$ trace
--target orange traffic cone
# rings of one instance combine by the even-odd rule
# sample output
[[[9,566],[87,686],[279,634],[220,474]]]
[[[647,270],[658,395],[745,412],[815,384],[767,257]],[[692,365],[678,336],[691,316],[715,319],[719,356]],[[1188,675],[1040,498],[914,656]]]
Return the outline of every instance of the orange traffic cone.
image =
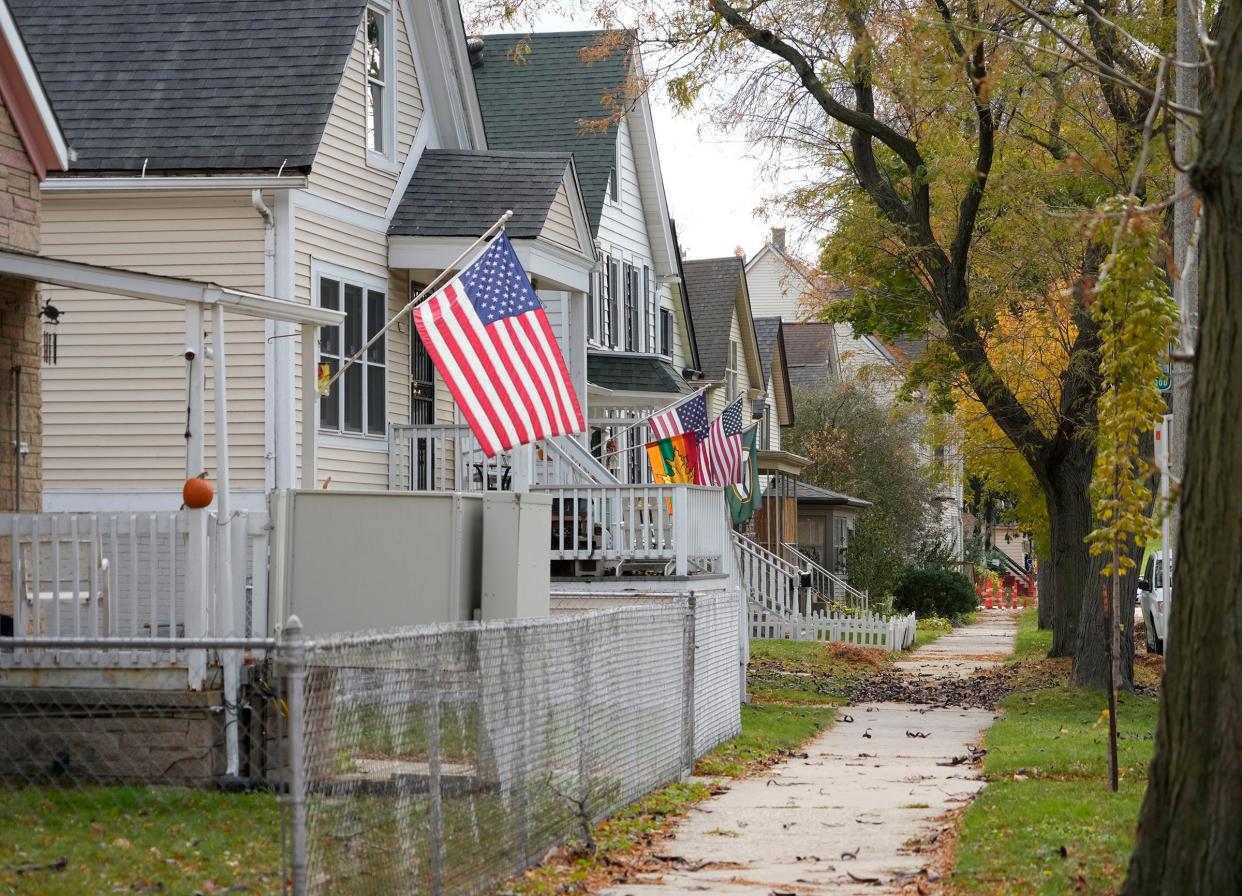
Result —
[[[985,608],[989,610],[993,608],[993,584],[990,578],[989,578],[986,584],[985,597]]]

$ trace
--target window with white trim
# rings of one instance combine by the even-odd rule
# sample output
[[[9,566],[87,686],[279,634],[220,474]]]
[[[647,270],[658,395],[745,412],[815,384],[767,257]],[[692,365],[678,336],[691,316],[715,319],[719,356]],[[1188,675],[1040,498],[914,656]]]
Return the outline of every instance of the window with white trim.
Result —
[[[660,345],[659,350],[660,354],[670,358],[672,357],[673,334],[673,314],[671,310],[666,308],[661,308],[659,312],[660,326]]]
[[[739,396],[740,385],[739,366],[740,346],[736,340],[731,340],[729,348],[729,363],[726,370],[727,386],[727,398],[730,403]]]
[[[638,292],[640,288],[638,269],[626,262],[623,266],[624,336],[624,349],[631,352],[639,350],[639,299]]]
[[[365,24],[365,112],[368,161],[372,163],[395,164],[395,121],[396,111],[393,57],[393,16],[389,3],[378,1],[367,6]]]
[[[657,351],[657,337],[656,292],[652,280],[650,267],[644,265],[642,271],[642,285],[644,300],[644,316],[645,350],[651,354]]]
[[[386,436],[386,336],[382,336],[334,383],[328,394],[320,397],[320,431],[349,435]],[[350,278],[323,274],[317,280],[317,301],[321,307],[345,311],[346,317],[341,327],[320,327],[319,349],[320,363],[326,364],[331,375],[335,375],[343,362],[361,349],[363,344],[383,328],[387,318],[387,292]]]

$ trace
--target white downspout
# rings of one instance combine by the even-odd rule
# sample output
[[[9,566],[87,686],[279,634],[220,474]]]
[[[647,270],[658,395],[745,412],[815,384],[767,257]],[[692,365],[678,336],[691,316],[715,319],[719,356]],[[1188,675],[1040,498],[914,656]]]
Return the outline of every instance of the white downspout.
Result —
[[[268,482],[276,489],[289,489],[295,487],[294,354],[293,340],[296,334],[294,325],[285,321],[272,321],[269,326],[269,349],[267,353],[269,380],[267,417],[270,422],[270,458]],[[293,300],[294,209],[290,191],[279,191],[275,198],[275,210],[266,205],[259,190],[252,191],[252,205],[265,221],[265,287],[267,295],[286,300]]]
[[[237,637],[233,589],[231,529],[232,525],[227,386],[223,306],[217,303],[212,306],[212,330],[215,440],[217,477],[215,550],[216,554],[216,579],[215,584],[217,619],[225,637]],[[237,704],[241,656],[239,650],[222,651],[224,679],[226,752],[227,775],[238,775],[239,763]]]
[[[268,319],[265,323],[265,348],[264,352],[265,388],[264,416],[265,420],[264,450],[265,486],[270,489],[274,483],[277,458],[274,408],[276,390],[274,381],[275,322]],[[252,205],[264,221],[264,280],[263,295],[273,296],[275,277],[275,216],[271,208],[264,202],[261,189],[253,189],[251,195]]]

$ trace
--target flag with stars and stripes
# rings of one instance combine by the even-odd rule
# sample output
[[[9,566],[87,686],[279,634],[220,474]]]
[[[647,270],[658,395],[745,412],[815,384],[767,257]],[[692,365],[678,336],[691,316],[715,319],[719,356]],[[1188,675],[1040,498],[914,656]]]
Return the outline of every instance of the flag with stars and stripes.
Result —
[[[706,484],[721,486],[727,486],[738,482],[742,473],[743,449],[742,439],[743,425],[743,398],[738,398],[726,407],[712,423],[700,448],[701,466],[706,476]]]
[[[700,391],[671,407],[650,416],[647,421],[652,441],[666,439],[682,433],[699,433],[708,429],[708,415],[704,391]]]
[[[432,360],[487,456],[547,437],[584,432],[585,421],[564,360],[541,303],[506,234],[502,233],[478,258],[435,294],[412,311],[414,324]]]

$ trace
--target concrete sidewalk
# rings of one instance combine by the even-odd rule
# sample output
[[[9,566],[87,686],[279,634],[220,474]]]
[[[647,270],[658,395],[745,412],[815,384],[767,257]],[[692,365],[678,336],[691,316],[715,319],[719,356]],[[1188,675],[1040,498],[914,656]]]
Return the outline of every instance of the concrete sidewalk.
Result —
[[[716,893],[726,896],[771,896],[775,894],[871,894],[897,891],[903,875],[916,876],[925,863],[903,845],[935,831],[935,817],[971,798],[982,785],[971,765],[949,765],[955,758],[965,756],[994,718],[988,710],[934,709],[894,703],[857,705],[843,709],[835,724],[807,747],[805,759],[793,759],[760,776],[733,783],[727,792],[697,806],[660,852],[681,858],[679,870],[601,891],[604,896],[663,896]],[[968,675],[972,670],[1001,662],[1012,649],[1017,611],[985,611],[978,624],[949,633],[898,664],[908,674],[939,678]]]

